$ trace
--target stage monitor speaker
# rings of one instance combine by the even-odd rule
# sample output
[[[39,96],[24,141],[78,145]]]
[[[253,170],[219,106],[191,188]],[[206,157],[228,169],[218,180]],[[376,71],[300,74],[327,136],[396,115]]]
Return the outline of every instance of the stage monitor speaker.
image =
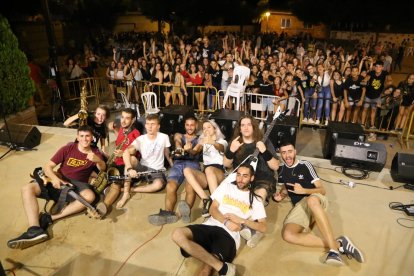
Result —
[[[279,149],[281,143],[287,141],[295,145],[296,143],[297,130],[299,125],[299,118],[295,116],[286,116],[282,121],[278,121],[271,132],[269,136],[269,138],[273,145],[276,151],[277,150]],[[268,122],[269,123],[265,123],[267,128],[270,124],[270,122]]]
[[[336,140],[339,138],[348,139],[357,141],[362,142],[365,140],[364,131],[361,125],[357,124],[349,123],[337,122],[333,122],[329,121],[326,132],[323,150],[323,157],[327,159],[331,159],[333,151],[334,151],[335,147]]]
[[[392,161],[391,169],[391,173],[392,179],[396,182],[405,182],[409,184],[414,184],[414,154],[398,153],[396,153]]]
[[[161,122],[160,131],[168,135],[172,135],[176,133],[185,133],[184,120],[186,116],[190,114],[194,117],[194,110],[192,106],[171,105],[166,107],[161,110],[160,115]]]
[[[387,153],[385,145],[380,143],[374,143],[362,142],[346,139],[339,138],[336,142],[335,149],[331,161],[332,165],[337,165],[349,168],[355,168],[363,170],[373,171],[380,172],[384,168],[387,158]]]
[[[20,147],[33,148],[39,145],[41,140],[41,134],[39,130],[34,126],[30,125],[12,124],[8,124],[8,128],[10,136],[5,126],[0,130],[0,142],[13,143]],[[10,140],[11,137],[11,142]]]
[[[233,137],[233,132],[236,127],[238,121],[239,121],[240,117],[246,114],[242,111],[224,109],[220,109],[215,111],[215,112],[211,114],[210,119],[214,120],[219,126],[227,141],[231,141],[232,135]]]

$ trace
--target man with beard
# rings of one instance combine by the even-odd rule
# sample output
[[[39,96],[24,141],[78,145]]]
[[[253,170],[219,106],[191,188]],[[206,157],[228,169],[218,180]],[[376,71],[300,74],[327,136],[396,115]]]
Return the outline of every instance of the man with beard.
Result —
[[[166,187],[165,210],[161,209],[159,213],[148,216],[148,219],[150,223],[157,226],[169,223],[175,223],[178,219],[178,215],[173,211],[177,201],[177,193],[178,189],[185,179],[184,174],[184,168],[190,168],[196,170],[200,170],[199,161],[200,157],[198,153],[194,151],[194,147],[198,144],[198,138],[196,134],[197,126],[197,119],[192,115],[186,117],[184,121],[186,134],[176,133],[174,136],[175,150],[175,154],[173,155],[174,163],[169,173]],[[191,208],[194,203],[196,194],[190,185],[185,185],[186,194],[185,201],[180,201],[178,204],[178,210],[184,223],[190,223],[190,216]]]
[[[124,173],[125,164],[123,158],[123,154],[126,149],[136,138],[140,136],[140,132],[134,127],[136,115],[136,111],[130,108],[126,108],[122,110],[121,115],[120,122],[115,120],[114,124],[118,125],[118,127],[112,127],[113,129],[117,129],[117,138],[115,142],[115,149],[113,154],[115,155],[114,164],[110,164],[107,166],[116,168],[120,174]],[[119,196],[121,189],[120,183],[112,183],[108,191],[105,196],[104,203],[106,207],[111,206]],[[130,198],[129,190],[124,190],[123,197],[117,202],[116,208],[122,208],[126,202]],[[131,156],[131,163],[135,165],[138,163],[138,155],[137,153],[133,156]],[[124,182],[131,182],[128,179]],[[119,149],[118,147],[122,144],[123,144]],[[120,129],[118,128],[120,123]]]
[[[332,228],[326,213],[328,204],[328,200],[325,196],[325,190],[312,165],[307,161],[298,160],[296,157],[296,150],[292,143],[287,142],[280,145],[280,153],[284,163],[279,167],[279,183],[285,184],[281,190],[274,195],[274,200],[278,202],[282,201],[285,197],[290,196],[293,208],[285,219],[282,234],[283,239],[288,242],[294,244],[311,247],[320,247],[329,249],[325,263],[335,265],[344,265],[339,252],[355,259],[361,263],[365,261],[361,251],[353,245],[350,239],[345,236],[341,236],[335,240],[333,234]],[[304,231],[312,227],[315,221],[323,237],[319,237],[308,231]]]
[[[210,208],[211,217],[202,224],[191,225],[175,229],[172,234],[173,241],[180,247],[182,255],[186,257],[192,256],[204,263],[202,271],[199,275],[211,275],[213,268],[220,275],[235,275],[236,271],[235,265],[231,263],[236,256],[236,252],[240,245],[240,231],[243,225],[261,232],[265,232],[267,227],[266,222],[266,213],[262,201],[253,192],[250,188],[254,179],[254,171],[252,165],[244,164],[237,169],[236,181],[232,183],[222,183],[211,195],[213,202]]]

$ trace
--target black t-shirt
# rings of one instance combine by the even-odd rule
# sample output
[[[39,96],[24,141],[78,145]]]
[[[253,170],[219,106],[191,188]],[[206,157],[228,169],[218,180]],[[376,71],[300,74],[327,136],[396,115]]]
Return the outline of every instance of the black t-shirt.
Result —
[[[95,123],[94,119],[94,115],[93,114],[87,117],[87,126],[88,124],[91,128],[92,126],[93,134],[93,140],[91,144],[91,146],[97,147],[99,142],[101,138],[107,138],[107,130],[106,125],[105,123],[101,124],[99,124]]]
[[[215,70],[212,68],[210,66],[207,73],[211,75],[212,85],[218,89],[219,91],[221,84],[222,75],[222,71],[221,69],[217,70]]]
[[[362,94],[362,88],[365,86],[360,83],[363,81],[363,80],[362,76],[358,76],[357,80],[354,80],[350,75],[346,80],[344,84],[344,89],[348,91],[348,95],[347,96],[352,98],[354,100],[358,100],[361,98]]]
[[[270,82],[264,82],[264,80],[263,79],[259,79],[255,81],[254,86],[260,89],[260,94],[267,95],[274,95],[274,90],[273,83],[269,81]]]
[[[264,180],[271,181],[274,185],[276,182],[274,175],[274,171],[269,167],[267,163],[263,158],[262,154],[260,152],[258,155],[258,161],[256,170],[255,175],[255,180]],[[250,154],[253,154],[256,149],[256,143],[255,142],[251,143],[244,143],[236,152],[235,156],[233,160],[233,168],[235,168],[241,164]],[[265,144],[268,151],[270,151],[274,158],[278,159],[277,155],[271,142],[268,139]],[[249,159],[243,163],[249,164],[253,160]]]
[[[374,99],[379,98],[384,88],[386,77],[388,73],[386,71],[382,71],[380,75],[376,77],[375,71],[371,71],[369,74],[370,78],[366,86],[366,96],[370,99]]]
[[[314,77],[309,74],[307,72],[305,75],[307,78],[306,83],[306,87],[311,88],[315,88],[315,87],[317,83],[316,81],[312,83],[311,81],[313,78]]]
[[[336,81],[334,81],[334,91],[335,95],[337,98],[345,96],[344,95],[344,92],[343,94],[344,88],[344,83],[342,82],[339,84],[338,85]]]
[[[283,183],[288,192],[288,194],[291,199],[293,206],[298,202],[305,197],[310,195],[300,195],[290,191],[294,188],[285,184],[288,183],[292,184],[299,183],[303,188],[312,189],[317,187],[312,183],[319,179],[319,178],[311,163],[308,161],[304,161],[300,160],[295,163],[291,168],[284,164],[281,164],[278,171],[278,183]]]

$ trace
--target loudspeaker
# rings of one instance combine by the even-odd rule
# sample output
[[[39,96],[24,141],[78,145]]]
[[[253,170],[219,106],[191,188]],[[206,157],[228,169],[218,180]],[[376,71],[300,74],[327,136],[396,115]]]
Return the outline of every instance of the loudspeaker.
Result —
[[[160,113],[160,117],[161,121],[160,126],[160,131],[168,135],[172,135],[176,133],[185,133],[184,120],[186,115],[190,114],[194,116],[194,110],[192,106],[170,105],[170,106],[163,108]]]
[[[236,128],[237,123],[241,117],[245,114],[243,111],[232,110],[226,109],[220,109],[215,111],[215,112],[211,114],[210,119],[214,120],[219,126],[227,141],[231,141],[234,129]]]
[[[283,120],[279,122],[280,121],[277,122],[269,135],[269,138],[273,145],[276,151],[280,148],[280,144],[286,141],[291,142],[294,146],[296,142],[297,131],[299,124],[299,118],[295,116],[286,116]],[[271,123],[271,122],[267,122],[266,125],[266,129]]]
[[[391,169],[391,173],[392,179],[396,182],[405,182],[413,184],[414,182],[414,155],[412,154],[400,153],[396,153],[392,161]]]
[[[323,150],[323,157],[327,159],[331,159],[332,154],[335,148],[335,143],[338,138],[348,139],[357,141],[362,142],[365,140],[364,131],[361,125],[357,124],[349,123],[337,122],[333,122],[329,121],[326,132]]]
[[[22,147],[33,148],[39,145],[41,138],[41,134],[39,130],[34,126],[30,125],[12,124],[8,124],[8,129],[10,133],[10,137],[6,128],[4,126],[0,131],[0,141],[8,143],[14,143],[18,146]],[[11,142],[10,140],[11,137]]]
[[[335,149],[333,153],[331,161],[332,165],[337,165],[349,168],[356,168],[364,170],[380,172],[385,165],[387,158],[387,153],[385,145],[380,143],[372,143],[356,141],[347,139],[343,139],[339,138],[336,142]]]

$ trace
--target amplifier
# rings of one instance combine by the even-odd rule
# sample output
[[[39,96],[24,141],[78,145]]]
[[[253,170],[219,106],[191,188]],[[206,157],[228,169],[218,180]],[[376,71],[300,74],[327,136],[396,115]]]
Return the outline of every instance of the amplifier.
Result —
[[[288,141],[295,145],[296,141],[297,131],[299,124],[299,118],[295,116],[287,116],[281,121],[277,121],[269,136],[269,138],[273,145],[276,151],[277,150],[279,149],[281,143]],[[267,122],[266,125],[266,129],[271,123],[271,122]]]
[[[349,123],[337,122],[333,122],[329,121],[326,132],[323,150],[323,157],[327,159],[331,159],[332,154],[335,148],[335,143],[338,138],[348,139],[357,141],[362,142],[365,140],[364,131],[361,125],[357,124]]]
[[[242,111],[241,111],[225,109],[220,109],[215,111],[215,112],[211,114],[210,119],[215,121],[219,126],[227,141],[231,141],[234,129],[236,128],[237,123],[241,117],[246,113]]]
[[[336,142],[335,149],[331,161],[332,165],[337,165],[352,168],[356,168],[364,170],[380,172],[386,164],[387,157],[387,153],[386,148],[384,144],[376,143],[371,143],[363,142],[352,140],[339,138]]]

